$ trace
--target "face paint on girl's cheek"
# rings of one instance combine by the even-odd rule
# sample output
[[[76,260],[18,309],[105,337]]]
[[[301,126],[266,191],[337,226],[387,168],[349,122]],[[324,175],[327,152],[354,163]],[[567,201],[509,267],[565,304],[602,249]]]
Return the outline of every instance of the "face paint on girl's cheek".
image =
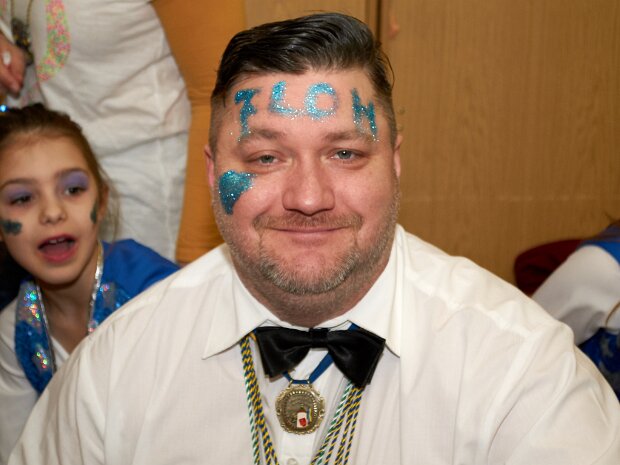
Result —
[[[218,189],[221,203],[226,213],[230,216],[233,212],[233,207],[242,194],[249,189],[253,187],[253,178],[257,175],[252,173],[242,172],[236,172],[231,169],[220,176],[218,184]]]
[[[365,117],[368,121],[370,130],[372,134],[373,140],[377,141],[377,128],[375,118],[374,104],[371,100],[366,107],[362,104],[357,89],[352,89],[351,92],[352,98],[353,120],[359,131],[363,131],[362,122],[362,118]]]
[[[0,225],[2,229],[6,234],[17,235],[21,232],[22,226],[22,224],[18,222],[12,221],[10,220],[0,219]]]
[[[98,203],[96,200],[95,202],[92,209],[90,213],[90,218],[93,224],[95,224],[97,223],[97,219]]]

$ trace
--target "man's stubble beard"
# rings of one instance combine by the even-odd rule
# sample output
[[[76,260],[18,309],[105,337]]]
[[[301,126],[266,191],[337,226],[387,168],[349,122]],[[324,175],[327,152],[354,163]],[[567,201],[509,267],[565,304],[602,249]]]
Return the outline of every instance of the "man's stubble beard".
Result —
[[[303,324],[305,315],[311,321],[323,321],[347,310],[363,297],[386,265],[393,239],[400,202],[400,192],[397,179],[395,179],[391,205],[386,209],[375,235],[368,240],[369,247],[362,249],[357,240],[357,233],[362,227],[363,219],[356,214],[336,218],[320,214],[308,218],[295,212],[283,218],[269,218],[259,217],[252,223],[259,231],[270,223],[300,225],[347,225],[355,230],[350,244],[327,271],[319,266],[315,273],[296,273],[295,267],[280,260],[277,251],[269,250],[260,238],[257,259],[246,253],[247,248],[237,242],[235,238],[242,240],[232,231],[233,225],[226,220],[221,205],[214,205],[215,216],[222,235],[227,243],[240,278],[253,295],[279,317],[289,322]]]

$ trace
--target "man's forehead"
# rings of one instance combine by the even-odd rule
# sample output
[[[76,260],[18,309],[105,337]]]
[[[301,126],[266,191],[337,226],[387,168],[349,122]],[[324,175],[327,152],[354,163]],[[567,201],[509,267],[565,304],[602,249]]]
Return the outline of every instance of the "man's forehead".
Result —
[[[242,141],[249,136],[257,123],[265,119],[282,118],[292,120],[303,119],[309,122],[338,121],[348,120],[359,132],[367,133],[372,139],[377,139],[377,127],[372,87],[366,74],[360,70],[348,70],[346,71],[311,71],[301,74],[278,73],[248,76],[237,83],[227,98],[227,114],[234,119],[238,129],[238,142]]]
[[[372,92],[372,85],[370,79],[363,70],[355,68],[356,69],[322,71],[310,70],[300,74],[286,73],[276,73],[254,74],[249,75],[242,78],[236,82],[228,96],[227,100],[230,102],[240,90],[251,88],[260,90],[257,100],[261,98],[268,99],[275,84],[285,82],[287,93],[291,95],[303,94],[307,90],[309,86],[320,83],[326,83],[335,89],[344,91],[354,85],[365,98],[369,97]]]

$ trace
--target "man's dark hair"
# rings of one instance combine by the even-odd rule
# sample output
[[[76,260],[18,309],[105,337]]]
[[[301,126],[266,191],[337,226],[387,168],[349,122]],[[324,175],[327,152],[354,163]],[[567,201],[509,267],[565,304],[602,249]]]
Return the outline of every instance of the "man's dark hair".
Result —
[[[390,129],[392,145],[396,137],[396,126],[392,100],[393,77],[390,63],[368,26],[356,18],[338,13],[321,13],[288,20],[264,24],[238,33],[232,38],[223,54],[218,71],[216,83],[211,97],[212,109],[211,129],[209,142],[213,150],[216,150],[217,134],[221,118],[220,114],[231,89],[240,79],[255,75],[274,73],[302,74],[310,70],[338,70],[359,69],[365,72],[371,81],[377,100],[387,119]]]

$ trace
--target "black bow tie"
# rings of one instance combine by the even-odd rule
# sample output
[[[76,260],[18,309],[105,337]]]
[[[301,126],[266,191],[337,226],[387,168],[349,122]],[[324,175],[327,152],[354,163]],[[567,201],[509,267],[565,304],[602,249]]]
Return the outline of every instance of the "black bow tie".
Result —
[[[342,330],[330,331],[326,328],[312,329],[308,331],[302,331],[279,327],[261,327],[254,330],[265,372],[272,377],[291,370],[306,356],[310,348],[326,348],[331,356],[335,364],[346,377],[358,387],[364,387],[371,379],[385,344],[385,339],[358,327],[351,330]]]

